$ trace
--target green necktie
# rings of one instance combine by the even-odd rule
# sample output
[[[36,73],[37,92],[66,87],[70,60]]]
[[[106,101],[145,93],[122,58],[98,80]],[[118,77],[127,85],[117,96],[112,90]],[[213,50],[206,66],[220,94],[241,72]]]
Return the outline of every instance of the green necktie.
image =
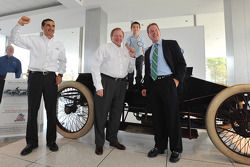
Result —
[[[158,44],[154,44],[154,48],[152,57],[151,68],[151,76],[154,81],[157,79],[157,73],[158,59]]]

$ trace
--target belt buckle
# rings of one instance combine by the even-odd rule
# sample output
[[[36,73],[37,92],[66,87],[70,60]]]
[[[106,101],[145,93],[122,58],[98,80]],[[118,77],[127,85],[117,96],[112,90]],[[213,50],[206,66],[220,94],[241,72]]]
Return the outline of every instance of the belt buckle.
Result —
[[[157,79],[160,80],[165,78],[167,76],[158,76]]]
[[[42,72],[43,75],[48,75],[49,72],[47,71]]]

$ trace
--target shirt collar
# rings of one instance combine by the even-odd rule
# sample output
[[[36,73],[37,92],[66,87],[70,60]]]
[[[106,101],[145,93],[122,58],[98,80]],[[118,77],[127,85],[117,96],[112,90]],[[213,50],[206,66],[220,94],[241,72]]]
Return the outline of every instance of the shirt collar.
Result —
[[[45,36],[43,33],[42,38],[46,40],[53,40],[54,38],[54,36],[50,39],[46,36]]]
[[[5,55],[6,59],[12,59],[14,57],[12,56]]]
[[[153,44],[153,45],[158,44],[158,45],[162,45],[162,39],[160,39],[160,40]]]
[[[120,47],[116,45],[116,44],[111,41],[111,44],[116,48],[122,48],[123,47],[123,43],[122,42]]]
[[[140,40],[141,38],[140,33],[137,37],[133,35],[132,34],[132,38],[137,39],[135,40]]]

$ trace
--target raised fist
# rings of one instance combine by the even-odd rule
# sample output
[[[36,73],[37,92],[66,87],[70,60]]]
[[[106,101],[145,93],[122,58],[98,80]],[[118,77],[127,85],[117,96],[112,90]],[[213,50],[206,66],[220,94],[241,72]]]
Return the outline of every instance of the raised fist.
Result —
[[[18,23],[23,26],[24,25],[29,23],[30,22],[30,18],[26,16],[22,16],[19,20]]]

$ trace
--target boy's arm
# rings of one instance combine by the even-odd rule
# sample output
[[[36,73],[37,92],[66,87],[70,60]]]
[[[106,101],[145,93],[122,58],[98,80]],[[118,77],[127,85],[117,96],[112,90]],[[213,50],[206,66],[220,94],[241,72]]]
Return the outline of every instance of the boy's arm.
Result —
[[[126,43],[125,45],[129,52],[129,53],[133,53],[134,54],[135,53],[135,49],[132,47],[131,47]]]
[[[145,51],[143,46],[142,49],[143,55],[145,55]]]

